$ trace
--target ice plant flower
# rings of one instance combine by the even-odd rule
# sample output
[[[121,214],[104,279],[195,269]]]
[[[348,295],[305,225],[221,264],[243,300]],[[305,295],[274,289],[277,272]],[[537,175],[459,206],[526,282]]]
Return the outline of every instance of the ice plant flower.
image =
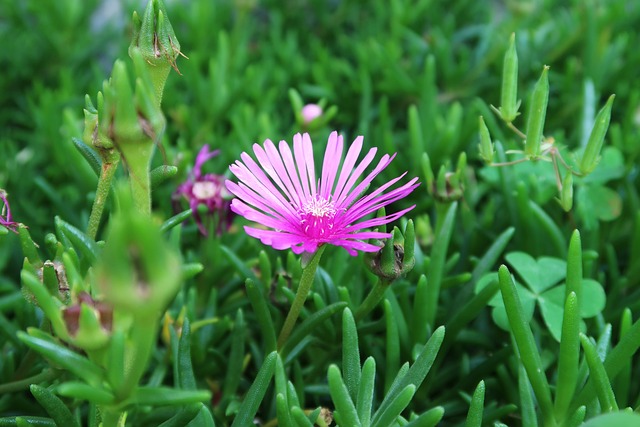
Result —
[[[263,146],[254,143],[253,149],[257,162],[246,152],[241,154],[241,159],[230,166],[231,172],[238,178],[239,183],[226,180],[227,189],[236,196],[231,203],[232,211],[268,229],[245,226],[246,233],[279,250],[291,248],[294,253],[314,253],[320,245],[329,244],[342,247],[355,256],[357,251],[377,252],[381,247],[364,241],[368,239],[383,239],[391,237],[391,233],[364,230],[394,221],[413,208],[415,205],[383,217],[363,219],[379,209],[407,196],[419,185],[416,178],[397,188],[387,192],[389,188],[403,178],[406,172],[365,195],[365,191],[371,184],[374,178],[388,166],[395,156],[384,155],[373,170],[366,176],[362,174],[374,159],[377,149],[372,147],[361,161],[357,163],[363,144],[363,136],[358,136],[351,145],[343,162],[343,137],[334,132],[329,136],[319,181],[316,177],[312,144],[309,134],[296,134],[293,139],[293,152],[286,141],[280,141],[278,150],[272,141],[266,140]]]
[[[13,231],[14,233],[18,233],[17,229],[18,227],[18,223],[13,221],[12,218],[9,203],[7,199],[7,194],[4,190],[0,189],[0,199],[3,203],[3,207],[0,211],[0,225],[3,226],[9,230]]]
[[[217,233],[221,233],[223,229],[227,228],[230,224],[231,218],[229,208],[228,194],[224,184],[224,177],[220,175],[202,173],[202,168],[205,162],[219,154],[219,150],[210,151],[208,145],[204,145],[198,154],[193,168],[188,179],[177,188],[172,197],[175,204],[182,198],[186,198],[193,213],[194,218],[201,233],[206,236],[207,230],[198,211],[198,205],[205,205],[210,215],[218,214],[218,220]]]

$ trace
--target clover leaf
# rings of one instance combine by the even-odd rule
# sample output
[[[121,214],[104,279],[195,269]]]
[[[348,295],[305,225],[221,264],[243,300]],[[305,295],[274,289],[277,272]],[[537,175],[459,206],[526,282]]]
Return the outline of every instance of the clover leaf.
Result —
[[[551,334],[556,340],[560,341],[565,299],[565,283],[560,283],[566,276],[566,261],[557,258],[543,257],[536,259],[523,252],[513,252],[506,255],[505,259],[517,274],[515,282],[518,294],[526,320],[531,320],[537,303],[544,322]],[[606,300],[605,292],[599,283],[590,279],[583,279],[580,302],[580,314],[582,318],[589,318],[595,316],[604,308]],[[497,294],[488,302],[492,307],[492,317],[495,323],[504,330],[511,330],[501,296]],[[491,273],[482,277],[477,283],[475,289],[476,293],[492,282],[498,280],[497,273]]]

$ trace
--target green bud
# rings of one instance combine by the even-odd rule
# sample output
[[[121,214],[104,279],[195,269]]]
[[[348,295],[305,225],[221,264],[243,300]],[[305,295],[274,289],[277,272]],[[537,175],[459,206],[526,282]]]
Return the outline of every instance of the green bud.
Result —
[[[464,182],[466,167],[466,154],[462,153],[459,157],[455,172],[450,172],[444,165],[439,168],[437,177],[434,180],[427,154],[423,158],[423,169],[427,178],[427,190],[437,201],[447,203],[457,200],[463,197],[464,187]]]
[[[562,186],[560,194],[559,202],[564,211],[568,212],[571,210],[573,203],[573,177],[572,172],[568,170],[562,182]]]
[[[169,20],[164,2],[160,0],[150,0],[147,5],[142,20],[135,11],[133,17],[134,32],[131,44],[129,48],[129,54],[132,58],[137,54],[141,55],[151,76],[158,107],[160,104],[165,84],[171,68],[179,72],[176,65],[176,59],[180,53],[180,45]]]
[[[598,113],[580,163],[580,171],[584,174],[588,174],[592,172],[600,161],[600,154],[609,125],[612,107],[615,96],[615,94],[610,96],[605,105]]]
[[[511,33],[510,43],[504,57],[500,112],[503,119],[507,122],[511,122],[518,116],[517,90],[518,68],[518,60],[515,42],[515,33]]]
[[[148,216],[133,208],[133,200],[127,190],[121,187],[119,191],[119,211],[111,220],[109,232],[100,262],[95,271],[96,280],[107,302],[111,304],[115,310],[134,314],[141,317],[152,315],[160,316],[168,304],[175,296],[181,285],[182,276],[180,259],[171,246],[164,241],[158,225],[149,220]]]
[[[493,163],[495,153],[493,144],[487,127],[482,116],[479,116],[479,134],[480,138],[479,151],[480,156],[483,160],[489,164]]]
[[[132,55],[138,76],[135,82],[135,92],[132,88],[125,63],[119,60],[114,63],[111,79],[103,85],[104,99],[98,98],[98,135],[108,138],[118,150],[124,159],[131,176],[130,182],[137,208],[142,212],[149,214],[151,209],[149,168],[156,142],[160,139],[165,127],[165,119],[156,100],[156,96],[153,91],[149,74],[142,64],[144,60],[136,49]]]
[[[545,122],[549,91],[548,73],[549,67],[545,66],[540,78],[534,87],[531,97],[529,114],[527,122],[526,133],[525,154],[532,160],[536,160],[541,154],[541,142]]]
[[[382,250],[376,253],[368,253],[365,258],[367,265],[370,270],[384,281],[390,283],[405,275],[412,270],[415,264],[415,234],[413,222],[409,220],[406,226],[403,234],[399,228],[394,227],[392,238],[385,240]]]
[[[448,182],[449,174],[443,164],[440,168],[438,172],[435,189],[435,197],[440,196],[445,197],[448,193],[447,188],[448,190]]]

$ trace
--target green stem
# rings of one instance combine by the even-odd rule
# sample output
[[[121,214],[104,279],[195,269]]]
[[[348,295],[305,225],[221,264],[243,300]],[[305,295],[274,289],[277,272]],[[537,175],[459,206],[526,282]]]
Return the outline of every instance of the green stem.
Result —
[[[129,171],[129,180],[136,210],[146,215],[151,215],[151,209],[150,173],[149,168],[155,146],[153,140],[147,139],[148,140],[130,141],[119,144]]]
[[[125,352],[125,372],[123,372],[124,379],[121,384],[120,390],[113,390],[117,396],[129,396],[134,390],[145,371],[157,337],[157,329],[158,319],[154,316],[148,316],[134,319],[135,325],[131,330],[131,334],[128,340],[132,345]]]
[[[277,343],[277,347],[280,351],[286,342],[298,318],[313,284],[316,270],[320,259],[327,245],[320,246],[311,259],[309,263],[304,269],[300,281],[296,295],[279,335]]]
[[[108,199],[112,181],[116,171],[120,159],[118,155],[112,162],[106,162],[102,164],[102,168],[98,183],[95,200],[94,201],[91,212],[87,231],[87,235],[91,238],[95,240],[105,205]]]
[[[378,305],[383,298],[386,291],[390,283],[388,280],[379,279],[365,299],[357,309],[354,316],[356,321],[360,321]]]

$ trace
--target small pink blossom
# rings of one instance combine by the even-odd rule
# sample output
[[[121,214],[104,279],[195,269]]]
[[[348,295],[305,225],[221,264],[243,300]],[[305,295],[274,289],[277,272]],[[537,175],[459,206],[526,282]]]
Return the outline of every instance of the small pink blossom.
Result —
[[[280,141],[278,150],[272,140],[266,140],[263,145],[253,144],[253,150],[257,162],[246,152],[241,154],[241,159],[230,166],[231,172],[238,178],[239,184],[226,180],[227,189],[236,196],[231,203],[232,211],[268,229],[245,226],[246,233],[279,250],[291,248],[294,253],[315,252],[320,245],[329,244],[343,247],[352,255],[357,255],[357,251],[377,252],[380,247],[364,241],[368,239],[382,239],[392,237],[391,233],[364,230],[394,221],[415,207],[415,205],[384,217],[363,219],[379,209],[407,196],[419,185],[416,178],[401,186],[385,193],[385,191],[402,179],[406,172],[377,188],[369,194],[364,194],[375,177],[387,167],[395,156],[384,155],[373,170],[366,176],[362,174],[374,159],[377,149],[372,147],[356,166],[363,144],[363,136],[358,136],[350,146],[343,162],[343,137],[334,132],[329,137],[325,153],[320,180],[316,179],[314,158],[311,140],[308,134],[296,134],[293,139],[293,152],[286,141]]]
[[[308,104],[303,107],[301,112],[304,124],[308,124],[315,119],[319,117],[323,114],[323,109],[319,105],[315,104]]]
[[[7,199],[7,194],[4,190],[0,189],[0,199],[3,203],[2,209],[0,209],[0,225],[15,233],[18,233],[17,229],[18,229],[19,224],[13,221],[10,208],[9,203]]]
[[[229,227],[231,221],[231,217],[229,209],[228,193],[224,185],[224,177],[220,175],[202,173],[202,167],[205,162],[219,154],[219,150],[209,151],[209,145],[204,145],[198,154],[193,168],[188,179],[177,188],[172,197],[174,201],[174,209],[177,209],[177,203],[181,198],[185,198],[188,202],[199,230],[203,235],[207,236],[207,228],[204,223],[198,210],[198,205],[205,205],[208,209],[209,216],[218,215],[218,220],[217,233],[220,234],[224,229]]]

